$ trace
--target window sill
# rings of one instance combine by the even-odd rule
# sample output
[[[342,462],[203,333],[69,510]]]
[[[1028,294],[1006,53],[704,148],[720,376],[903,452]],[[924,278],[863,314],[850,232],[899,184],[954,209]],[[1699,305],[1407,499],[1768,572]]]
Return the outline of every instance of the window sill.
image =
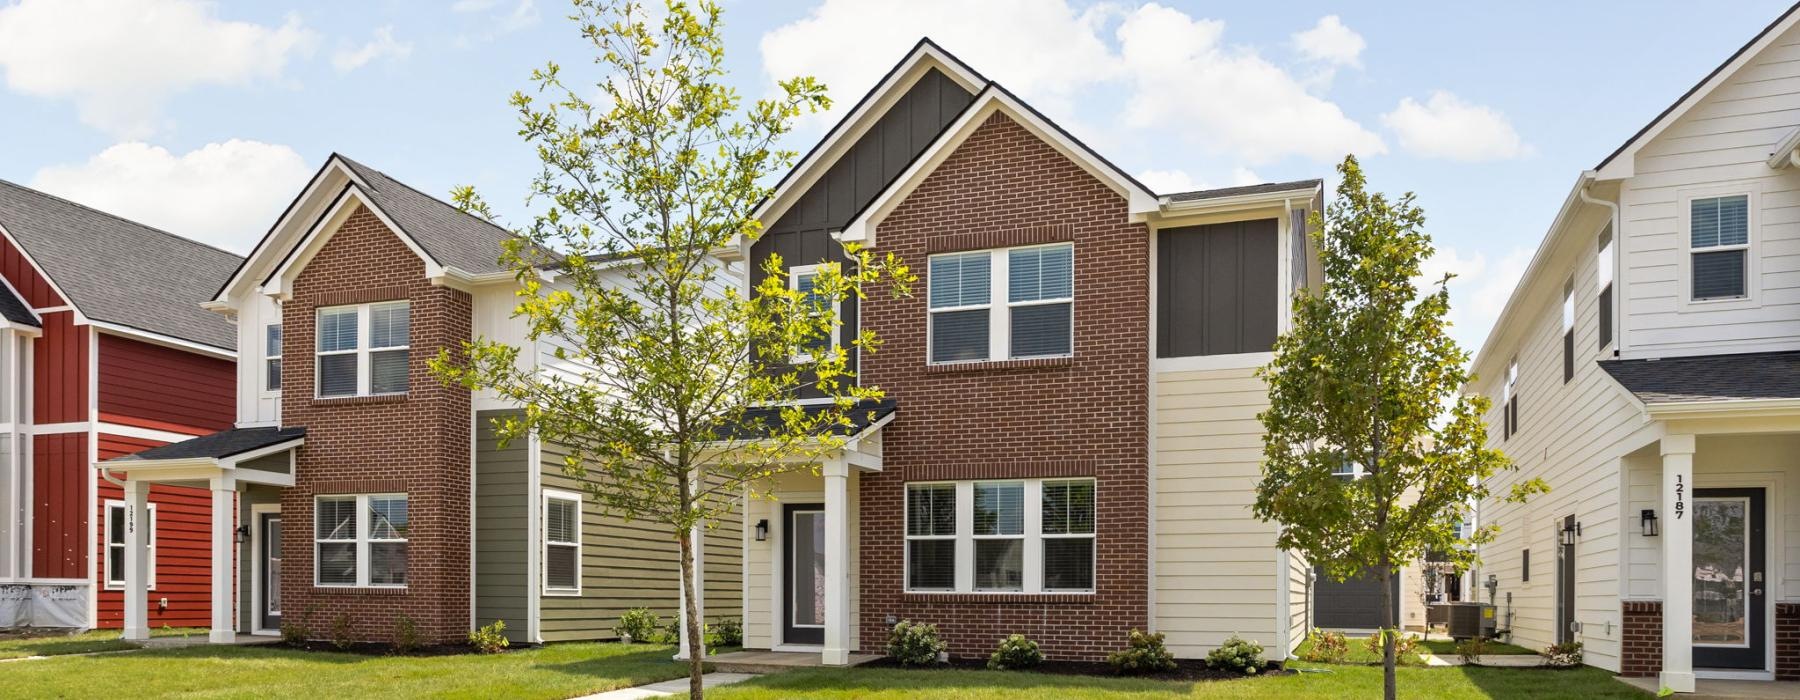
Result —
[[[408,400],[410,394],[402,393],[396,394],[387,394],[363,396],[325,397],[315,397],[312,402],[316,405],[356,405],[402,403]]]
[[[408,588],[404,586],[339,586],[314,584],[313,588],[315,592],[332,595],[365,595],[388,596],[402,596],[408,594]]]
[[[1074,356],[964,362],[940,364],[926,364],[925,369],[926,374],[946,374],[1036,368],[1065,368],[1073,366]]]
[[[544,589],[541,594],[545,597],[577,598],[582,596],[581,590],[559,589]]]
[[[1080,605],[1096,603],[1096,594],[1092,592],[1038,593],[1009,593],[1003,592],[953,593],[909,592],[903,593],[903,601],[909,603],[993,604],[1065,604]]]

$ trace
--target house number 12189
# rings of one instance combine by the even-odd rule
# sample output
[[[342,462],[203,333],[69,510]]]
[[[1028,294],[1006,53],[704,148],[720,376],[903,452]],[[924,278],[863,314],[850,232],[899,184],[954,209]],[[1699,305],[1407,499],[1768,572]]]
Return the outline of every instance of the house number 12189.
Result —
[[[1677,483],[1674,490],[1675,501],[1674,506],[1675,516],[1679,519],[1683,518],[1685,514],[1685,504],[1684,500],[1685,486],[1682,474],[1677,474]]]

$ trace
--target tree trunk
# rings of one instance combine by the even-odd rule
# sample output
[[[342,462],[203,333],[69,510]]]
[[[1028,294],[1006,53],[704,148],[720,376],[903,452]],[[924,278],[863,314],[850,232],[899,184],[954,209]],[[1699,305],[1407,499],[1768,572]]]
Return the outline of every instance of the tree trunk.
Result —
[[[1380,633],[1382,635],[1384,695],[1385,700],[1395,700],[1397,693],[1396,662],[1397,622],[1394,617],[1394,605],[1392,581],[1393,568],[1387,555],[1383,554],[1381,559],[1379,580],[1382,592],[1383,603],[1381,612],[1382,626]]]
[[[689,659],[690,696],[694,700],[702,700],[704,695],[703,680],[704,654],[704,624],[699,615],[698,592],[693,590],[694,576],[694,553],[693,530],[689,529],[680,534],[680,570],[682,578],[682,585],[686,591],[683,602],[685,613],[686,649]]]

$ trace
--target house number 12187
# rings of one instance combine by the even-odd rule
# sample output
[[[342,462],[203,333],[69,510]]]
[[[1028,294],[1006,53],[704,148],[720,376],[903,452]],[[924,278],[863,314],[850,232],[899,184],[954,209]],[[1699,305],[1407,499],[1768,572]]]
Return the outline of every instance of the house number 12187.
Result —
[[[1675,516],[1679,519],[1683,518],[1685,514],[1685,504],[1684,500],[1685,486],[1682,474],[1677,474],[1677,483],[1674,490],[1675,501],[1673,507],[1675,512]]]

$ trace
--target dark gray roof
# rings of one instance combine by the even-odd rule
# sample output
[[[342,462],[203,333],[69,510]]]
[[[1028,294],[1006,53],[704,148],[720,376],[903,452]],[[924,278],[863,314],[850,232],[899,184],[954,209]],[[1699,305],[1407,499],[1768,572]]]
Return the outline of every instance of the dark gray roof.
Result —
[[[849,437],[859,434],[875,423],[897,411],[897,403],[893,398],[860,402],[845,413],[851,425],[843,426],[833,426],[830,432],[840,437]],[[743,424],[725,432],[727,438],[741,440],[765,437],[770,433],[772,428],[782,424],[781,411],[785,410],[785,405],[752,409],[746,412]],[[810,414],[816,415],[831,408],[828,404],[801,405],[802,410]]]
[[[1322,180],[1317,179],[1271,183],[1184,192],[1166,195],[1171,201],[1179,202],[1223,198],[1227,197],[1289,191],[1305,189],[1315,189],[1322,186]]]
[[[127,462],[175,459],[225,458],[305,437],[305,427],[276,428],[272,427],[254,427],[250,428],[235,428],[153,448],[108,460],[108,462]]]
[[[1621,385],[1646,404],[1705,401],[1800,398],[1800,352],[1776,352],[1696,356],[1660,359],[1600,361],[1599,365]]]
[[[13,323],[35,327],[41,327],[41,323],[29,309],[27,305],[5,285],[0,285],[0,316]]]
[[[240,256],[184,238],[0,179],[0,223],[78,309],[89,318],[235,351],[235,329],[224,316],[199,307],[241,263]]]
[[[379,171],[340,155],[336,156],[366,184],[368,197],[433,259],[440,265],[476,274],[506,271],[499,261],[503,253],[502,243],[515,235],[510,231],[434,197],[423,193]]]

